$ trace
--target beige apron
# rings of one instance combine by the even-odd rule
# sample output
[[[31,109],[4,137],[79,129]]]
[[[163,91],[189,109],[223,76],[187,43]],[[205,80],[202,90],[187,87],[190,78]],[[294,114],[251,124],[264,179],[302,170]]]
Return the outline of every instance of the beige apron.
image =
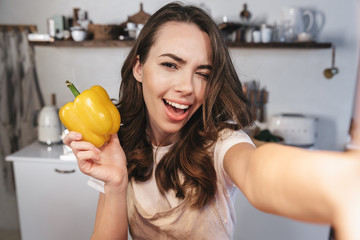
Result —
[[[189,200],[186,198],[177,206],[166,211],[150,215],[142,208],[136,199],[132,186],[132,183],[129,183],[127,198],[128,218],[129,226],[131,235],[134,240],[141,239],[152,239],[156,240],[167,239],[231,239],[231,233],[230,229],[226,227],[222,219],[216,200],[212,201],[211,203],[200,209],[193,209],[189,207]],[[218,191],[222,191],[222,188],[218,186]]]

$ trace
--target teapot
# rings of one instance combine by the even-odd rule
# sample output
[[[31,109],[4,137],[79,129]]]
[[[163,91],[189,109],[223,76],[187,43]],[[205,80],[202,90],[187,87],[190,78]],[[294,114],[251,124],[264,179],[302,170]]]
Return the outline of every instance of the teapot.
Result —
[[[312,9],[301,8],[291,7],[284,7],[281,12],[282,14],[282,21],[285,26],[285,30],[287,34],[287,39],[291,41],[300,39],[298,37],[300,33],[302,37],[306,32],[308,37],[307,40],[314,40],[317,35],[323,27],[325,22],[325,15],[320,11]]]

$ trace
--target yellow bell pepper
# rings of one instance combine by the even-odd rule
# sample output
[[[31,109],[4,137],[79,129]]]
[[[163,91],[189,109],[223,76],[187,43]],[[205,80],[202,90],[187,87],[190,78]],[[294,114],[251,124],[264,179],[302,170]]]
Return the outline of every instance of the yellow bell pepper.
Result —
[[[82,139],[92,143],[97,147],[101,147],[109,140],[111,135],[117,133],[120,127],[121,119],[119,112],[115,105],[111,101],[106,91],[103,87],[96,85],[87,90],[84,91],[80,94],[79,92],[71,82],[66,81],[67,85],[73,93],[75,97],[74,102],[70,102],[64,105],[59,111],[59,116],[61,121],[68,130],[78,132],[82,134]]]

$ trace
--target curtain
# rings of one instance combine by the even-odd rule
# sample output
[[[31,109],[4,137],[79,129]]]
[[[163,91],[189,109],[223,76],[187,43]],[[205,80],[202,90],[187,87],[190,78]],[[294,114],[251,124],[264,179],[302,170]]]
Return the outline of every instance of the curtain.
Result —
[[[36,112],[40,110],[44,105],[44,101],[40,89],[36,73],[34,51],[33,47],[28,43],[27,39],[28,29],[13,28],[3,28],[0,32],[0,165],[7,190],[13,192],[15,188],[12,166],[12,163],[4,161],[6,156],[33,142],[37,137],[37,131],[35,127],[35,120]]]

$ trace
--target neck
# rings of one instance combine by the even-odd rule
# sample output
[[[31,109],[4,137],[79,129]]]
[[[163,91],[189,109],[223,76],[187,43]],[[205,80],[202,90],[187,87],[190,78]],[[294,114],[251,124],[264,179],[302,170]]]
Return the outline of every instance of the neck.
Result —
[[[147,133],[150,139],[152,144],[155,146],[166,146],[170,145],[174,143],[179,140],[178,134],[169,133],[165,133],[155,130],[158,128],[152,128],[149,123],[147,126]]]

